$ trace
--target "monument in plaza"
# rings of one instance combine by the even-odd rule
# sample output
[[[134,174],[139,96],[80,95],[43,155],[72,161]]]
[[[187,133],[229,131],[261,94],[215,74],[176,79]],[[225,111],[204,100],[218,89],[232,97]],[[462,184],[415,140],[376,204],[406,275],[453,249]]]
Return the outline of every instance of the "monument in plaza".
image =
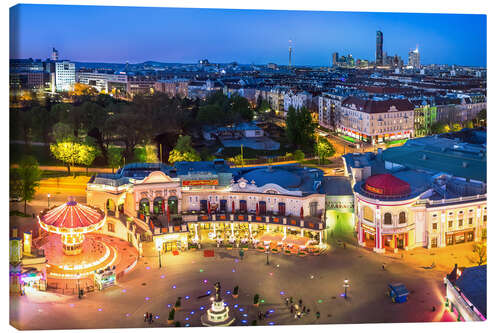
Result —
[[[205,314],[201,316],[201,321],[204,326],[229,326],[234,322],[235,318],[229,316],[229,306],[225,305],[221,296],[221,289],[220,282],[216,282],[214,285],[215,291],[215,297],[211,298],[212,304]]]

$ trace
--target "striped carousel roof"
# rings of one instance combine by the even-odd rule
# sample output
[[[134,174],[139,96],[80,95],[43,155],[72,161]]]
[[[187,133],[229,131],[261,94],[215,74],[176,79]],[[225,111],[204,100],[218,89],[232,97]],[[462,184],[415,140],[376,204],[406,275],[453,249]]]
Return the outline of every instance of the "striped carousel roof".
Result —
[[[72,199],[66,203],[46,212],[40,216],[40,221],[46,225],[58,228],[84,228],[92,226],[102,221],[105,217],[103,212],[101,211],[78,203]]]

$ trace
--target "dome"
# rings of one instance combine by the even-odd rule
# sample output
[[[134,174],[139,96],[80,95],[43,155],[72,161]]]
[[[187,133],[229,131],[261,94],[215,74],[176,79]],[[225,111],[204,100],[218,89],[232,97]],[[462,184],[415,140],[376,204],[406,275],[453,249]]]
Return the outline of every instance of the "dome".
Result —
[[[89,228],[93,229],[103,221],[105,216],[101,211],[78,203],[71,199],[68,202],[45,212],[39,217],[40,223],[45,227],[51,231],[58,232],[64,232],[67,230],[81,228],[84,230]]]
[[[242,176],[250,182],[253,180],[258,187],[263,186],[271,183],[276,184],[284,188],[298,188],[301,183],[301,177],[295,173],[279,168],[258,168],[260,169],[253,170],[246,173]]]
[[[406,182],[390,174],[378,174],[367,178],[363,187],[366,191],[375,194],[386,196],[404,196],[410,194],[411,190],[410,185]]]

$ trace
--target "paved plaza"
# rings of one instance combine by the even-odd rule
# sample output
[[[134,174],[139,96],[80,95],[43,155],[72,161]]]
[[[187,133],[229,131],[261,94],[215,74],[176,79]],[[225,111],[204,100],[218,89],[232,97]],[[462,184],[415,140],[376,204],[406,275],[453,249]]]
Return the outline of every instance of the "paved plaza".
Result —
[[[175,320],[180,322],[182,326],[201,326],[200,318],[210,304],[209,294],[213,294],[213,284],[220,280],[224,294],[224,300],[231,309],[231,315],[237,319],[233,325],[251,325],[257,318],[258,311],[269,312],[268,318],[258,320],[257,325],[270,325],[346,323],[379,323],[402,322],[440,321],[443,314],[443,272],[407,265],[404,260],[382,256],[348,244],[347,248],[331,246],[326,255],[302,257],[287,256],[280,254],[270,255],[270,265],[266,265],[266,255],[255,251],[247,251],[241,261],[237,250],[215,249],[215,258],[205,258],[202,251],[184,252],[177,256],[165,253],[162,257],[162,269],[158,263],[158,256],[148,256],[141,258],[136,268],[119,281],[118,285],[101,292],[87,293],[81,301],[77,296],[65,296],[51,293],[33,292],[26,295],[11,297],[11,325],[21,329],[51,329],[167,326],[168,313],[178,297],[182,297],[181,309],[176,312]],[[385,294],[389,282],[404,282],[410,291],[408,303],[394,304]],[[294,319],[284,301],[286,297],[292,297],[296,303],[301,298],[304,305],[310,309],[310,314],[298,319]],[[152,312],[156,318],[152,324],[143,321],[144,312]],[[258,308],[253,305],[253,297],[257,292],[263,300]],[[343,284],[346,277],[351,285],[347,293],[347,299],[343,298],[344,289]],[[240,288],[239,296],[236,300],[230,294],[236,284]],[[382,270],[382,263],[386,263],[386,271]],[[315,317],[319,310],[320,318]],[[437,311],[432,311],[434,305]]]

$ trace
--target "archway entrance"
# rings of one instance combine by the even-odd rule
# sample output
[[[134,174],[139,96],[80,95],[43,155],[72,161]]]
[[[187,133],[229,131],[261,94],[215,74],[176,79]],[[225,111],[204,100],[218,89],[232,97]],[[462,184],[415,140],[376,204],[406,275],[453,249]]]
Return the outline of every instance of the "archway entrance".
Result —
[[[165,212],[165,201],[163,197],[158,197],[154,199],[153,206],[153,212],[154,214],[163,215]]]
[[[172,196],[168,198],[168,205],[170,214],[177,214],[178,212],[178,201],[177,197],[173,196]]]
[[[148,199],[144,198],[140,200],[139,205],[139,212],[144,215],[149,215],[150,211],[150,204]]]

